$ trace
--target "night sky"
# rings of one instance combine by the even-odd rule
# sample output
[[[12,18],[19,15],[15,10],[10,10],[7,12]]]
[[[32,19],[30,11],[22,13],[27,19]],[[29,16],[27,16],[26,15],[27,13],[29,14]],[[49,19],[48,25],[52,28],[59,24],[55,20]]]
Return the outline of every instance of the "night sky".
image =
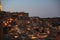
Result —
[[[42,18],[51,17],[60,17],[60,0],[1,0],[3,7],[3,11],[18,12],[28,12],[30,16],[38,16]]]

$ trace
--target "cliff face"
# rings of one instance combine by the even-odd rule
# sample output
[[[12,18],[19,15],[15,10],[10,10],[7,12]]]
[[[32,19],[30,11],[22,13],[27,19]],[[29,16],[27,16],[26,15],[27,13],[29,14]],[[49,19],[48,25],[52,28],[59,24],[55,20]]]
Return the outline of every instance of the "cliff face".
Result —
[[[56,40],[54,39],[58,36],[56,35],[60,35],[59,32],[60,34],[60,18],[47,18],[33,17],[29,17],[28,13],[20,12],[12,12],[14,13],[2,11],[0,14],[0,36],[1,34],[0,38],[2,38],[1,40],[4,39],[5,40],[9,39],[7,40],[21,40],[19,39],[24,40],[42,40],[40,39],[45,40]],[[3,38],[3,37],[4,37],[5,38]],[[27,37],[28,37],[28,38],[27,39]]]

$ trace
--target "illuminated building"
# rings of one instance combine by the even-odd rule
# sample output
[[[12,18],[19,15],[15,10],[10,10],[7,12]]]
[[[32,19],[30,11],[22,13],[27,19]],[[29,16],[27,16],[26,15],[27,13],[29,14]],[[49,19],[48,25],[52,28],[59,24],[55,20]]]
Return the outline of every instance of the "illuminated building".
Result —
[[[0,11],[2,11],[2,5],[0,1]]]

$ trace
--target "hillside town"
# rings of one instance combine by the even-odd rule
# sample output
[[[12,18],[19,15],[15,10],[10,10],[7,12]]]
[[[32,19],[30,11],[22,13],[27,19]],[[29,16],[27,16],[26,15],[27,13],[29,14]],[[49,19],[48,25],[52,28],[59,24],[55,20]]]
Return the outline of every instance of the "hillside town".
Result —
[[[33,17],[29,17],[29,13],[21,12],[9,12],[1,11],[0,14],[0,36],[1,34],[0,39],[3,40],[60,40],[60,17],[52,18],[42,18],[34,16]]]

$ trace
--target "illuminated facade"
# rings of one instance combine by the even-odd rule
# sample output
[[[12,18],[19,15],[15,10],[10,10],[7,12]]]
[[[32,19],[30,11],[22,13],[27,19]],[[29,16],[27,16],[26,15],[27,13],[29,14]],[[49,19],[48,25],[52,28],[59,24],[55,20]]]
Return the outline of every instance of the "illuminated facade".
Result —
[[[2,11],[2,5],[0,1],[0,11]]]

